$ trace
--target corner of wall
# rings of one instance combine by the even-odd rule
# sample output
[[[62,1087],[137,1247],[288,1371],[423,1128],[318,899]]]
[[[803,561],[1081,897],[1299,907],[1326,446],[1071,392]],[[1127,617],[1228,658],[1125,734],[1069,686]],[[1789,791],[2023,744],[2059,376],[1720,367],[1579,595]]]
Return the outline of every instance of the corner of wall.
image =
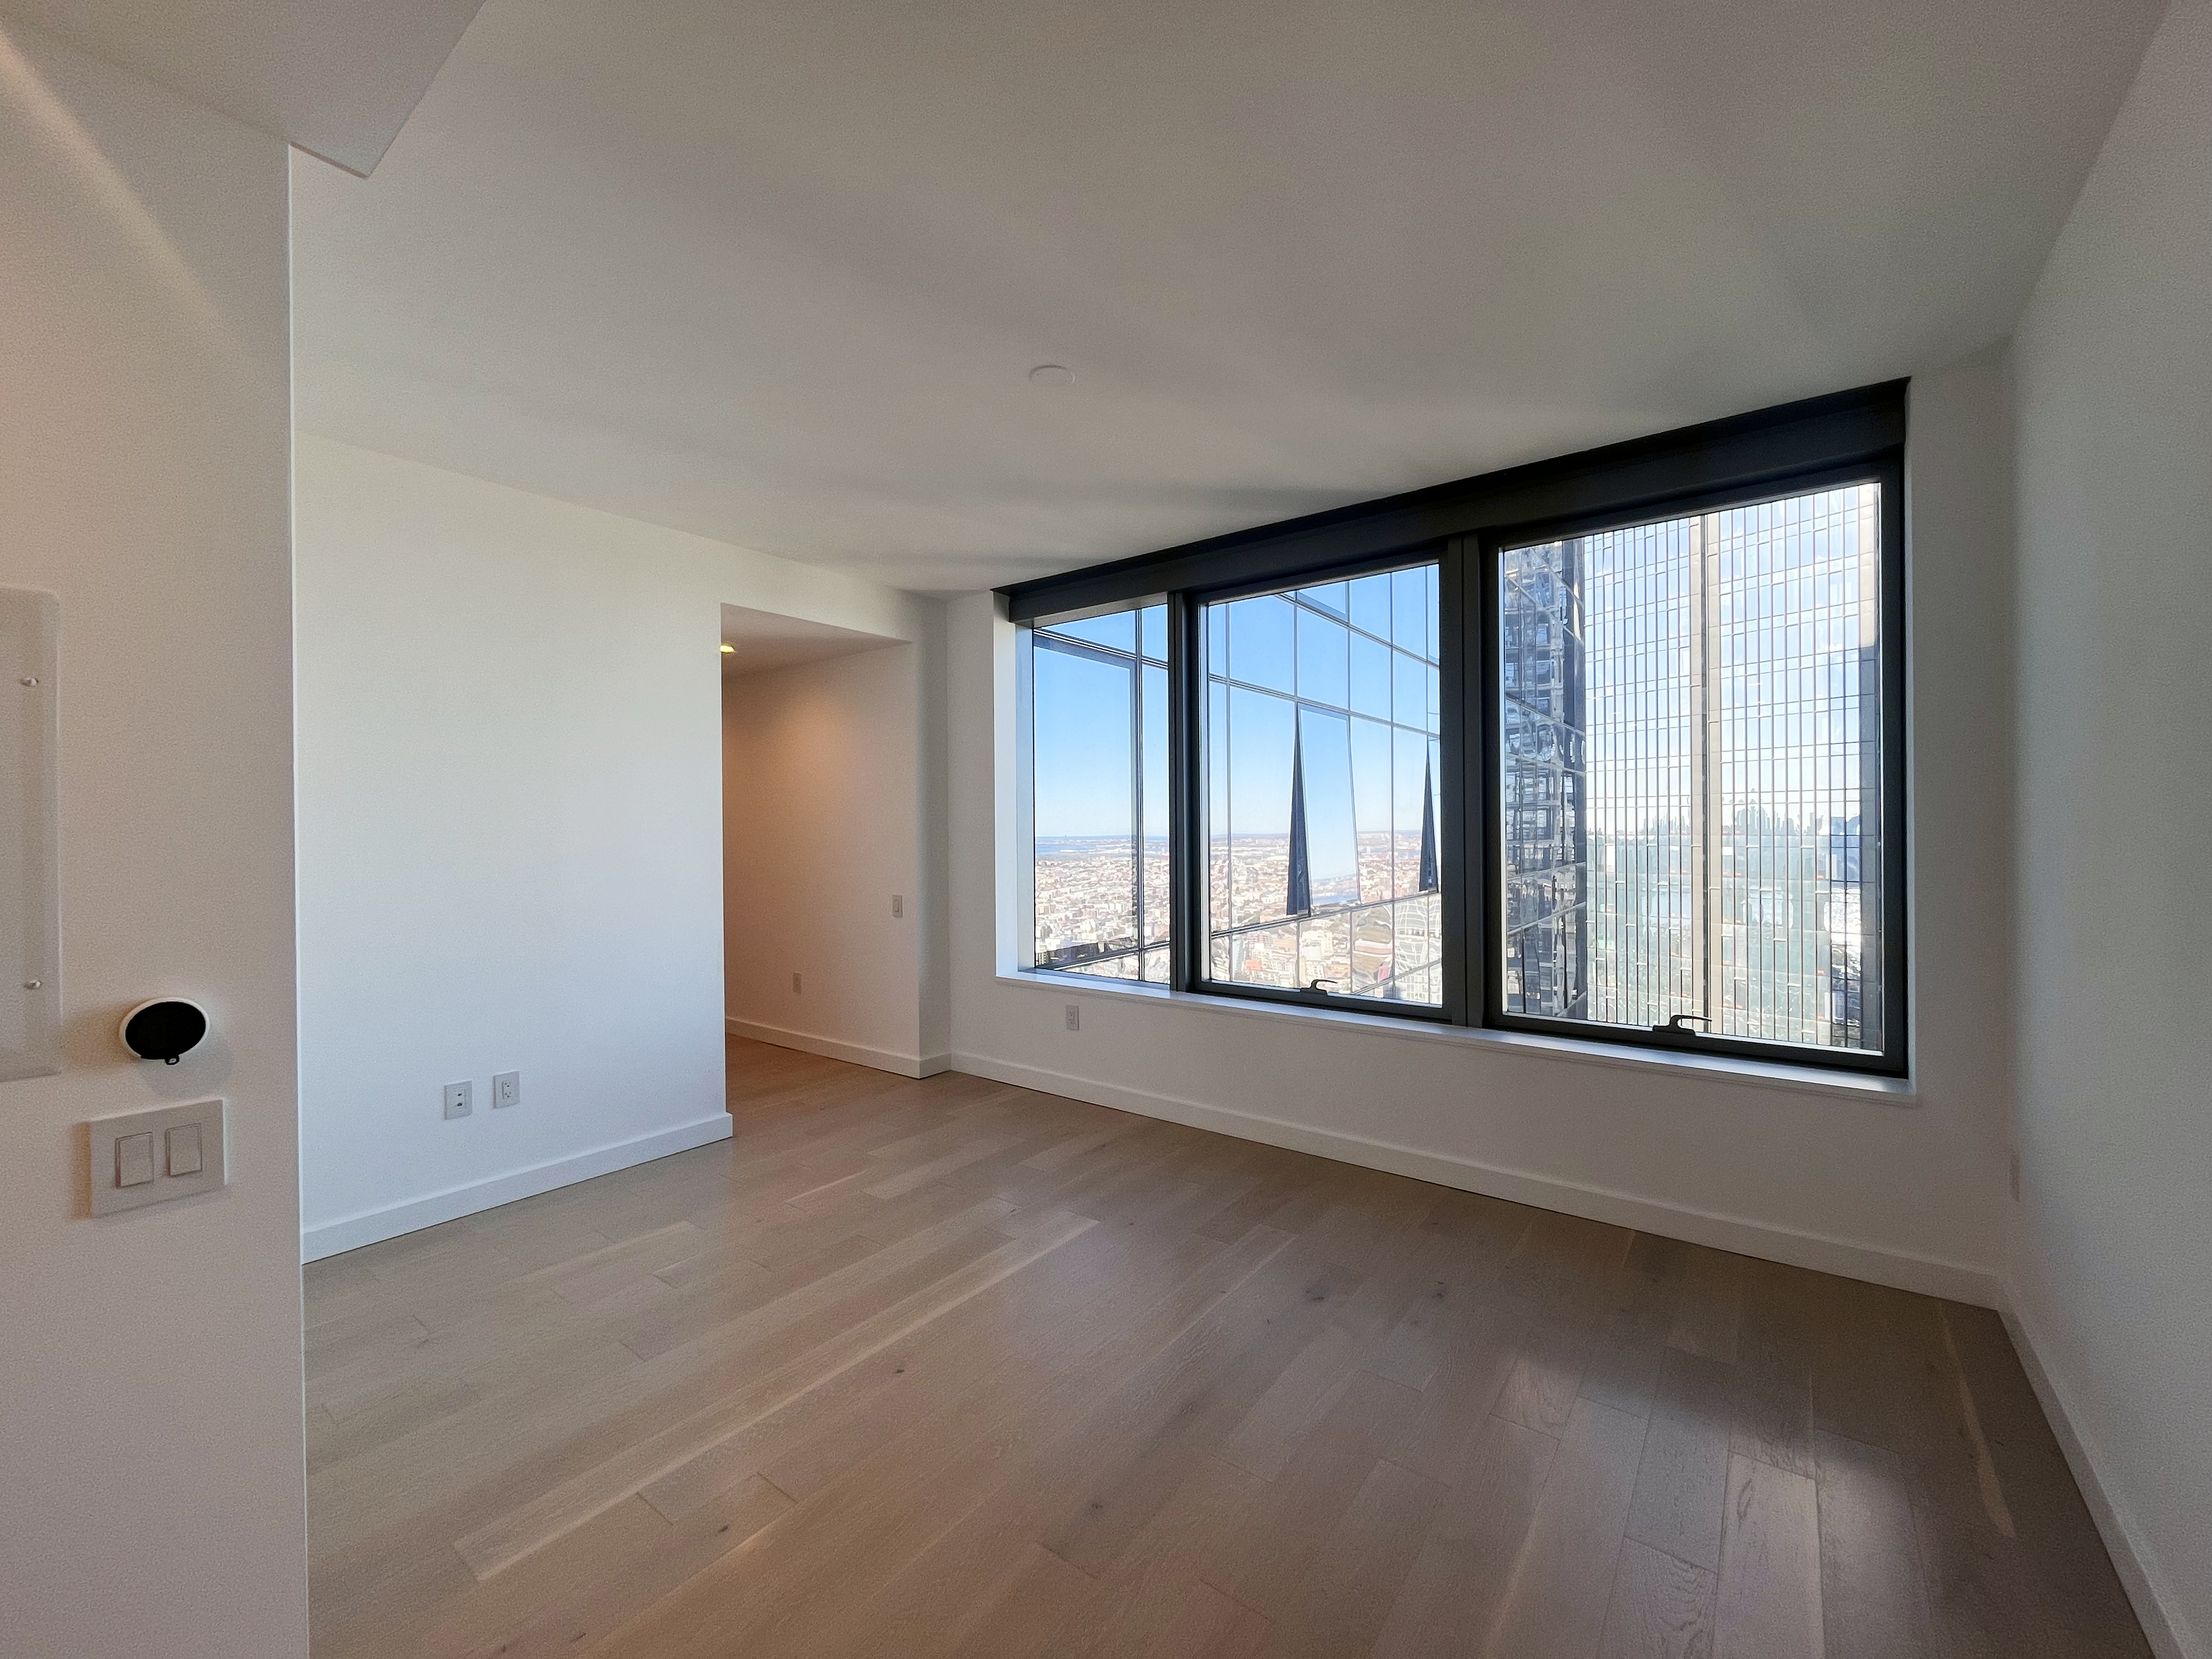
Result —
[[[921,753],[921,880],[920,884],[921,1027],[920,1054],[942,1069],[942,1058],[951,1049],[951,902],[948,659],[951,647],[951,605],[944,600],[926,600],[920,640],[919,739]]]
[[[2212,909],[2202,879],[2212,785],[2203,736],[2201,659],[2212,605],[2212,0],[2175,0],[2146,50],[2132,86],[2039,275],[2013,336],[2015,570],[2014,789],[2018,823],[2014,1048],[2021,1188],[2008,1219],[2005,1268],[2014,1338],[2149,1637],[2165,1659],[2212,1656],[2212,1285],[2203,1270],[2212,1244],[2203,1195],[2212,1179],[2212,1123],[2203,1111],[2212,1050],[2199,993]]]

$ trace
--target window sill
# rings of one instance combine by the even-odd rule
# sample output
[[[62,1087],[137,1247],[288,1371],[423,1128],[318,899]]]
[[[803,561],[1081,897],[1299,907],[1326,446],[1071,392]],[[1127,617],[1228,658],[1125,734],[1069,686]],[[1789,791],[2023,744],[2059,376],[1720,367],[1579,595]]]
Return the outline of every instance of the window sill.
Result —
[[[1512,1051],[1515,1054],[1643,1071],[1694,1074],[1726,1085],[1901,1105],[1917,1105],[1920,1095],[1913,1079],[1874,1076],[1728,1056],[1711,1056],[1547,1036],[1413,1021],[1332,1008],[1302,1009],[1240,999],[1174,991],[1162,987],[1044,970],[999,972],[997,982],[1067,994],[1106,995],[1161,1002],[1219,1015],[1281,1022],[1330,1024],[1401,1040]]]

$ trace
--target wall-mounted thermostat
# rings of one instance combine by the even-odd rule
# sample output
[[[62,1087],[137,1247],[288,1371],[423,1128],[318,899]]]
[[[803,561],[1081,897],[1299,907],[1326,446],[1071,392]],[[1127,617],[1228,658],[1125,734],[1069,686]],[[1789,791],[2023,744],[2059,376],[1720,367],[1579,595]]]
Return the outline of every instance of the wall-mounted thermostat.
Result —
[[[124,1046],[140,1059],[161,1060],[173,1066],[205,1037],[210,1024],[207,1014],[198,1005],[185,999],[161,998],[142,1002],[125,1014],[118,1034]]]

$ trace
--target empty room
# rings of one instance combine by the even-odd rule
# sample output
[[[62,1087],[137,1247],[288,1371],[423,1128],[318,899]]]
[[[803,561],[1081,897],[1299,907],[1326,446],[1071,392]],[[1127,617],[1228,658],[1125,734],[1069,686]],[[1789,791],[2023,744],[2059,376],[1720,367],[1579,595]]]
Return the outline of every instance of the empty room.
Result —
[[[2212,0],[1347,0],[1338,5],[904,0],[0,0],[0,1656],[66,1659],[2212,1659],[2212,759],[2198,657],[2212,631]]]

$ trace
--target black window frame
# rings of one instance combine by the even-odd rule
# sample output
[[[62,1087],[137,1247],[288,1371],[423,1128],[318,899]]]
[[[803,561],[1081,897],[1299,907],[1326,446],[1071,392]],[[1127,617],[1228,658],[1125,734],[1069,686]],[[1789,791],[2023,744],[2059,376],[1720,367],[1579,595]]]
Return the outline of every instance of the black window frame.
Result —
[[[1904,487],[1908,382],[1899,380],[1795,403],[1002,588],[1011,621],[1037,625],[1150,604],[1167,605],[1171,989],[1218,998],[1571,1039],[1584,1042],[1887,1077],[1909,1075],[1911,1048],[1907,893],[1908,847],[1907,562]],[[1503,1009],[1497,570],[1504,548],[1777,499],[1856,481],[1880,483],[1882,1049],[1847,1050],[1512,1014]],[[1203,605],[1433,562],[1439,567],[1439,799],[1444,953],[1442,1006],[1212,981],[1209,969],[1202,729],[1206,708],[1200,623]]]
[[[1893,453],[1854,465],[1822,467],[1757,486],[1703,491],[1632,511],[1609,511],[1486,529],[1466,541],[1468,567],[1478,572],[1462,628],[1480,641],[1480,664],[1469,690],[1468,720],[1480,736],[1481,775],[1490,793],[1481,818],[1480,846],[1469,851],[1485,873],[1479,896],[1480,959],[1468,967],[1481,986],[1481,1025],[1492,1029],[1893,1076],[1905,1073],[1905,866],[1902,807],[1906,775],[1903,714],[1905,689],[1902,456]],[[1504,1009],[1503,815],[1497,802],[1504,722],[1499,566],[1505,550],[1789,498],[1856,483],[1880,486],[1880,717],[1881,767],[1880,848],[1882,1048],[1846,1049],[1543,1017]]]
[[[1145,820],[1145,672],[1164,665],[1170,687],[1167,712],[1171,767],[1177,706],[1172,610],[1169,617],[1169,663],[1147,656],[1140,611],[1162,602],[1157,599],[1041,619],[1024,629],[1018,647],[1017,682],[1019,713],[1018,750],[1026,775],[1034,776],[1036,741],[1032,704],[1036,672],[1034,653],[1040,649],[1127,672],[1131,678],[1131,800],[1134,814],[1135,861],[1133,872],[1133,910],[1138,931],[1137,944],[1114,957],[1133,956],[1138,963],[1139,978],[1085,974],[1081,964],[1037,962],[1035,908],[1035,830],[1033,805],[1026,798],[1020,805],[1019,824],[1030,854],[1028,862],[1029,897],[1023,915],[1020,961],[1024,971],[1070,974],[1108,982],[1158,985],[1163,981],[1142,978],[1144,960],[1157,946],[1145,940],[1146,913],[1144,873]],[[1133,649],[1128,653],[1056,631],[1057,624],[1125,612],[1132,617]],[[1179,793],[1171,769],[1163,818],[1169,823],[1170,893],[1168,921],[1170,983],[1177,983],[1172,947],[1177,931],[1177,909],[1173,897],[1175,818]],[[1101,956],[1085,961],[1114,959]]]
[[[1465,914],[1452,897],[1462,884],[1465,744],[1459,724],[1463,674],[1462,643],[1449,619],[1458,604],[1459,568],[1448,544],[1438,543],[1321,567],[1292,578],[1257,578],[1171,596],[1170,641],[1182,644],[1182,662],[1170,665],[1170,684],[1182,686],[1182,707],[1194,712],[1180,752],[1171,760],[1171,789],[1180,790],[1171,811],[1170,881],[1184,902],[1171,920],[1192,919],[1170,941],[1174,988],[1200,994],[1370,1014],[1430,1024],[1467,1024]],[[1206,857],[1204,724],[1206,702],[1203,611],[1208,605],[1431,564],[1438,567],[1439,649],[1438,812],[1449,832],[1439,836],[1443,995],[1436,1006],[1218,980],[1210,977],[1211,919]],[[1170,702],[1170,742],[1183,726]],[[1179,603],[1186,620],[1177,628],[1174,604]]]

